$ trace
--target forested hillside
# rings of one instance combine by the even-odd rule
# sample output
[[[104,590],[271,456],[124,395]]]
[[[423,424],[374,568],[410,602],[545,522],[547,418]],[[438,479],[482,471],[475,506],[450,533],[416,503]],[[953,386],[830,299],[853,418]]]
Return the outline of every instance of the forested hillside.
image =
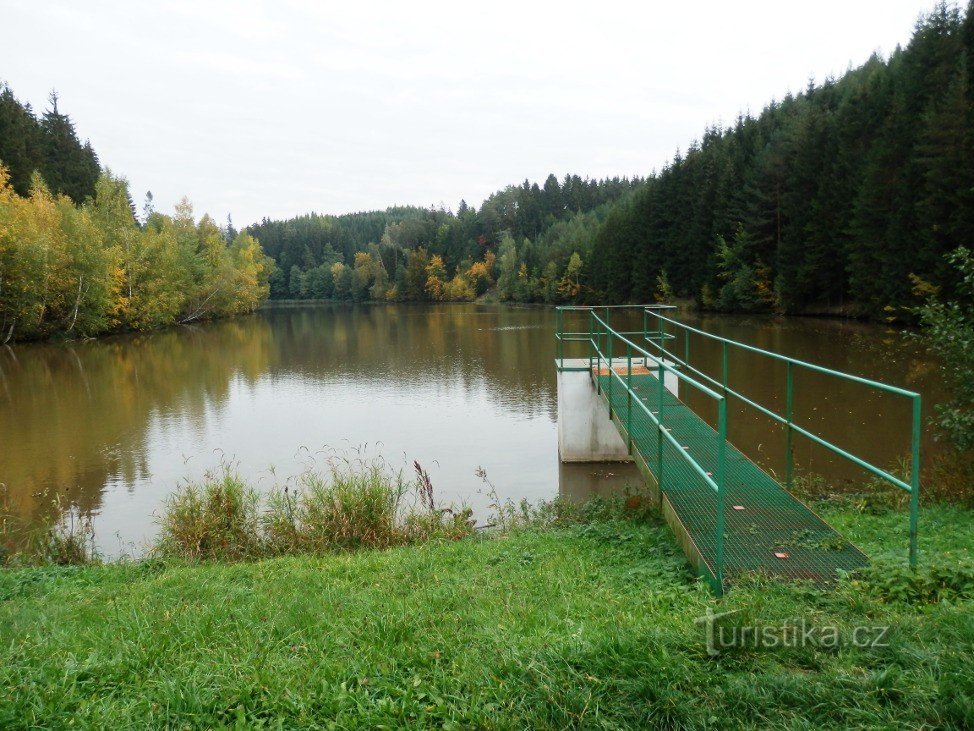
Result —
[[[878,317],[903,316],[903,307],[914,304],[912,274],[952,291],[955,283],[944,253],[974,241],[974,17],[971,7],[964,14],[943,4],[920,22],[910,43],[885,60],[874,56],[862,67],[769,106],[756,118],[742,117],[729,129],[711,129],[624,203],[614,207],[597,234],[593,263],[586,280],[604,302],[649,301],[666,283],[677,296],[696,299],[704,307],[725,310],[782,310],[786,312],[840,312]]]
[[[338,217],[311,215],[280,222],[266,220],[250,229],[280,266],[272,281],[272,297],[405,300],[472,299],[493,286],[500,300],[559,302],[643,302],[672,297],[695,300],[703,308],[730,311],[817,312],[887,318],[902,317],[917,300],[912,294],[916,276],[952,292],[954,281],[943,254],[974,239],[974,59],[974,13],[941,5],[920,22],[910,43],[884,59],[876,55],[859,68],[768,105],[758,116],[742,116],[729,128],[714,127],[646,181],[619,179],[598,181],[550,176],[542,186],[525,182],[494,194],[478,209],[461,202],[457,211],[398,208]]]
[[[126,181],[100,169],[90,143],[80,144],[70,118],[58,111],[56,97],[52,95],[51,108],[39,119],[5,87],[0,88],[0,343],[53,336],[86,337],[121,329],[145,330],[176,323],[254,310],[268,294],[267,278],[273,265],[252,235],[218,227],[207,215],[197,222],[185,198],[172,217],[153,211],[149,197],[142,222],[136,218]]]
[[[625,178],[593,180],[567,174],[562,182],[550,174],[543,185],[526,181],[491,195],[478,210],[461,201],[456,213],[436,208],[402,207],[336,216],[312,214],[283,221],[266,220],[248,228],[278,265],[271,279],[271,297],[354,300],[379,299],[416,301],[472,299],[496,284],[500,299],[554,302],[558,282],[568,274],[578,275],[580,258],[587,258],[599,223],[611,203],[629,194],[643,181]]]

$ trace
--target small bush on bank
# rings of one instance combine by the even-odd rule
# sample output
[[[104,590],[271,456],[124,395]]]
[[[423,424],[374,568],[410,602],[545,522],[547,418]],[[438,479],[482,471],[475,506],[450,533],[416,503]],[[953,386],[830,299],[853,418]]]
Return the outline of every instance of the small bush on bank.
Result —
[[[872,476],[863,482],[833,482],[820,474],[800,472],[794,476],[790,491],[797,497],[807,502],[827,502],[833,506],[845,508],[853,512],[875,515],[882,515],[892,511],[904,510],[908,508],[909,494],[881,478]],[[909,480],[909,465],[907,460],[891,466],[887,469],[891,474],[905,480]]]
[[[257,493],[226,466],[221,475],[208,475],[198,484],[191,483],[167,498],[160,522],[161,532],[156,549],[160,554],[195,559],[214,559],[239,560],[259,557],[263,552],[261,529],[260,500]]]
[[[797,497],[807,502],[824,502],[856,512],[877,515],[908,509],[910,494],[876,475],[862,481],[835,481],[811,472],[798,472],[793,479],[790,491]],[[922,468],[919,494],[921,505],[951,505],[969,509],[974,507],[974,455],[969,452],[947,451],[927,460]],[[888,472],[907,482],[910,478],[910,459],[904,458],[886,467]]]
[[[63,566],[85,565],[99,562],[100,558],[95,543],[93,524],[90,516],[83,516],[73,508],[57,520],[41,528],[30,537],[26,557],[32,562],[42,564],[51,564]]]
[[[488,525],[504,533],[519,529],[569,526],[594,523],[605,523],[623,520],[653,520],[658,514],[657,503],[653,501],[646,487],[634,488],[628,483],[621,494],[605,497],[596,495],[578,503],[562,496],[533,503],[526,499],[516,501],[501,498],[494,484],[490,481],[484,468],[479,466],[475,473],[485,485],[492,512]]]
[[[953,504],[970,509],[974,508],[974,451],[961,452],[954,450],[939,455],[931,462],[929,478],[924,481],[921,490],[921,501],[925,504],[932,502]]]
[[[908,604],[934,604],[944,602],[974,599],[974,563],[966,559],[946,564],[939,558],[931,562],[922,564],[913,570],[903,564],[886,561],[873,563],[849,577],[848,581],[852,587],[887,602],[900,602]]]

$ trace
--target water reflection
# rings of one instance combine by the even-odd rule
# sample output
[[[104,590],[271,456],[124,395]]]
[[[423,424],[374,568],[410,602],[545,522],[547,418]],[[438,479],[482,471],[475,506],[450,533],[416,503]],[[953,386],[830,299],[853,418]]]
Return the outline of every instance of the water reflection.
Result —
[[[253,381],[267,368],[269,326],[256,318],[247,318],[210,328],[190,328],[151,335],[63,345],[33,345],[0,349],[0,433],[4,434],[0,465],[0,479],[21,511],[37,510],[45,504],[34,498],[48,489],[61,488],[86,511],[98,507],[101,487],[107,484],[134,484],[149,474],[147,438],[152,422],[177,419],[191,425],[200,421],[210,405],[226,399],[232,375]]]
[[[17,514],[35,521],[49,511],[56,492],[93,515],[102,549],[111,555],[153,534],[152,514],[175,485],[229,460],[238,460],[241,472],[265,487],[321,459],[321,447],[346,449],[365,444],[399,465],[418,458],[430,471],[441,500],[464,500],[483,513],[490,502],[473,470],[481,464],[504,497],[537,499],[561,491],[575,497],[614,489],[640,477],[631,466],[560,465],[557,458],[554,323],[552,310],[469,305],[325,307],[276,307],[248,317],[158,333],[67,344],[39,344],[0,349],[0,475]],[[823,321],[723,318],[695,318],[698,325],[759,345],[937,395],[936,371],[927,359],[892,334],[875,327]],[[880,399],[824,389],[812,380],[800,382],[795,412],[809,426],[821,425],[840,444],[884,463],[896,456],[891,405]],[[783,436],[751,415],[732,413],[731,437],[744,451],[777,469]],[[741,360],[732,362],[732,379],[765,401],[783,387],[783,375]],[[693,362],[713,372],[720,356],[707,342],[692,342]],[[798,455],[806,466],[847,474],[812,449]]]
[[[197,477],[225,461],[236,461],[241,471],[264,486],[322,460],[321,448],[350,449],[362,445],[398,464],[417,458],[430,470],[442,500],[464,500],[483,512],[489,501],[473,471],[482,464],[504,497],[536,499],[556,493],[558,482],[551,312],[546,310],[467,306],[419,307],[322,307],[274,308],[254,316],[148,335],[61,345],[28,345],[0,350],[0,477],[18,514],[36,521],[51,510],[56,493],[95,515],[101,548],[111,554],[152,534],[152,514],[181,479]]]

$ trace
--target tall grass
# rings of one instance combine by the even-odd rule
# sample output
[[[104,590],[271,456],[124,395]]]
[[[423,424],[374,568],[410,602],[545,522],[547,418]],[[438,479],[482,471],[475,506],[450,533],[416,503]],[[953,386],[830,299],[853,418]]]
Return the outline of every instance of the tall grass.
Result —
[[[621,493],[607,497],[594,495],[581,502],[561,496],[531,502],[526,497],[518,501],[502,497],[483,467],[478,467],[475,473],[485,486],[491,512],[487,526],[499,533],[506,534],[524,529],[547,528],[563,528],[575,525],[630,520],[653,521],[657,512],[647,490],[644,485],[634,486],[627,482]]]
[[[48,522],[30,533],[25,554],[26,558],[35,563],[61,565],[83,565],[100,562],[100,558],[95,542],[94,529],[91,516],[82,514],[76,506],[71,506],[68,510],[61,512],[58,518]]]
[[[17,519],[9,504],[9,497],[5,489],[0,489],[0,566],[57,565],[61,566],[90,564],[100,562],[100,557],[95,544],[94,530],[91,516],[83,513],[74,503],[65,507],[59,495],[50,502],[50,514],[34,526],[27,526],[23,520]]]
[[[942,453],[933,459],[920,493],[924,502],[937,502],[953,504],[968,508],[974,508],[974,451],[961,452],[956,450],[950,450]]]
[[[238,560],[258,557],[263,553],[259,496],[229,467],[224,467],[220,474],[209,474],[199,483],[190,483],[167,498],[160,522],[161,530],[156,549],[160,554],[197,559],[215,559]]]
[[[245,560],[288,554],[321,554],[370,548],[379,549],[431,540],[456,540],[474,532],[470,509],[437,506],[429,477],[417,462],[415,478],[410,479],[381,459],[377,459],[331,460],[324,471],[309,471],[266,496],[244,481],[227,465],[220,473],[207,475],[201,482],[189,484],[169,497],[159,522],[161,529],[155,553],[192,559]]]

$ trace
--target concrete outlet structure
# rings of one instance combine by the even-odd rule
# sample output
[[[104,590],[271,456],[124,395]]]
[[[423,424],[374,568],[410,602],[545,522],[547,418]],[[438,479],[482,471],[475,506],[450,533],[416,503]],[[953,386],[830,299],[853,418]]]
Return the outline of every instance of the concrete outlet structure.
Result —
[[[632,461],[625,442],[614,424],[610,420],[606,403],[599,396],[591,377],[588,359],[564,359],[564,370],[559,370],[557,376],[558,406],[558,433],[559,457],[562,462],[607,462]],[[676,396],[678,379],[674,373],[664,373],[664,386]]]

